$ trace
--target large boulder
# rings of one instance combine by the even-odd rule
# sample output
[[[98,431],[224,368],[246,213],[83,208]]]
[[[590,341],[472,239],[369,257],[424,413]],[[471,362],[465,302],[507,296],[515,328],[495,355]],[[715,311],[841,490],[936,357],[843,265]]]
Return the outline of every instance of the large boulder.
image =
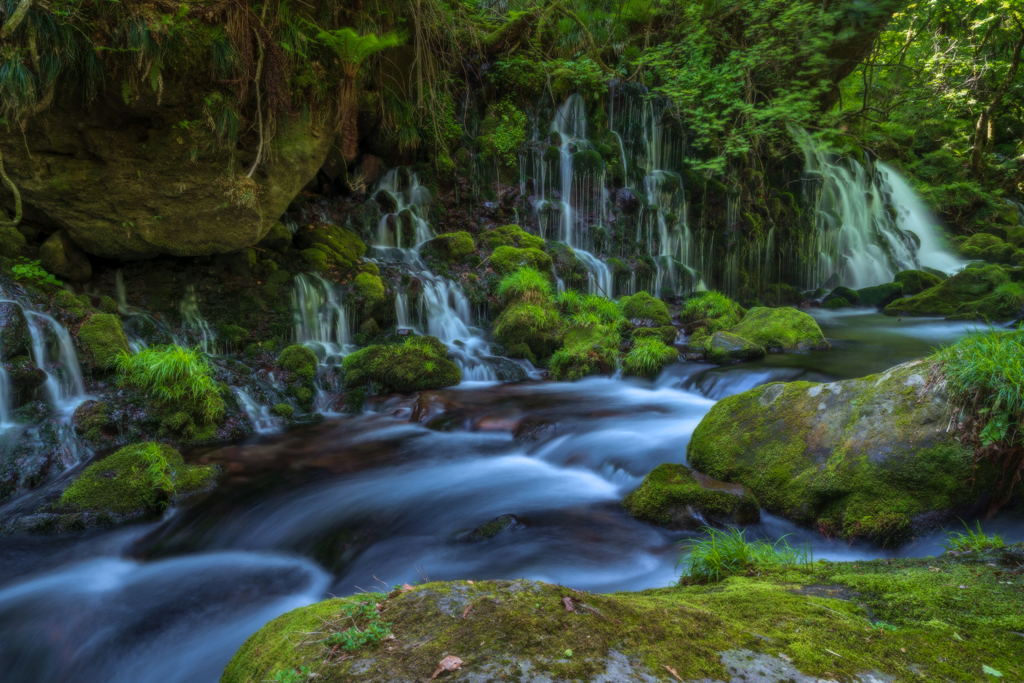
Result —
[[[430,389],[439,389],[456,385],[462,380],[461,369],[447,357],[448,350],[435,336],[411,337],[402,345],[371,345],[344,357],[343,368],[345,375],[346,401],[351,409],[361,406],[363,398],[372,387],[381,393],[412,392]]]
[[[904,292],[903,285],[898,282],[894,282],[865,288],[856,291],[859,305],[875,307],[883,307],[896,300],[902,297]]]
[[[679,530],[695,530],[708,525],[744,525],[758,522],[760,518],[760,508],[756,498],[739,485],[720,482],[680,464],[664,463],[656,468],[646,476],[640,487],[628,495],[623,502],[625,509],[635,518]]]
[[[813,317],[794,308],[771,308],[757,307],[749,310],[740,322],[727,331],[772,351],[789,351],[828,350],[830,346]]]
[[[688,463],[713,478],[746,486],[768,510],[845,539],[866,538],[893,545],[908,540],[917,531],[950,519],[956,512],[979,501],[987,490],[984,474],[974,469],[973,451],[961,443],[951,429],[950,402],[936,364],[920,360],[900,365],[878,375],[826,384],[804,382],[774,383],[720,400],[697,426],[688,447]]]
[[[62,279],[80,283],[88,281],[92,276],[92,266],[87,256],[72,240],[66,230],[60,230],[49,237],[40,248],[39,254],[42,267],[47,271]]]
[[[626,319],[631,321],[635,326],[652,327],[658,327],[671,326],[672,320],[666,303],[643,290],[634,295],[623,297],[619,300],[619,305]]]
[[[299,118],[279,118],[267,160],[251,178],[244,172],[255,159],[255,145],[232,151],[204,123],[204,92],[188,84],[175,84],[165,79],[160,95],[142,87],[137,98],[127,105],[118,92],[99,97],[85,110],[80,95],[69,91],[29,125],[24,134],[16,127],[0,129],[0,142],[7,171],[22,193],[26,220],[57,230],[63,229],[73,242],[89,254],[122,260],[147,258],[163,254],[191,256],[229,252],[258,243],[270,230],[299,191],[320,168],[334,136]],[[14,202],[10,193],[2,192],[0,198],[9,210]],[[186,130],[180,122],[193,122]]]
[[[98,313],[93,315],[83,323],[78,332],[78,339],[85,353],[87,360],[95,367],[99,369],[106,369],[113,366],[119,355],[129,351],[129,344],[120,319],[116,314]]]
[[[944,280],[933,273],[926,272],[922,270],[906,270],[897,273],[894,279],[894,283],[901,284],[904,295],[912,295],[917,294],[929,288],[936,286]]]
[[[997,265],[990,265],[983,268],[969,268],[911,297],[896,300],[884,308],[885,314],[893,316],[939,316],[966,319],[979,319],[1008,320],[1016,315],[1022,304],[1019,286],[1009,285],[1011,279],[1004,269]]]

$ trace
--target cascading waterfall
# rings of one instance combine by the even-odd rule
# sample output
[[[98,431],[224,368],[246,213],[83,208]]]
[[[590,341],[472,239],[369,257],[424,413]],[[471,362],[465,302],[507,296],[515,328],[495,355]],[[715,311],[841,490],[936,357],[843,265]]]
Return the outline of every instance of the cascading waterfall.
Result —
[[[216,341],[216,334],[202,315],[200,311],[194,285],[189,284],[186,289],[186,293],[180,304],[180,310],[183,328],[195,332],[199,337],[201,346],[204,352],[210,352],[211,346]]]
[[[434,237],[434,233],[425,218],[431,197],[427,189],[419,185],[417,176],[403,168],[396,168],[386,173],[379,183],[374,195],[382,209],[383,216],[379,222],[375,238],[378,245],[401,248],[414,246]],[[394,209],[390,213],[386,209]]]
[[[851,158],[840,158],[815,143],[807,133],[800,131],[797,135],[805,155],[805,193],[808,203],[816,207],[817,229],[809,258],[806,287],[819,286],[835,275],[841,284],[855,289],[891,282],[897,271],[927,267],[952,274],[965,264],[941,248],[935,229],[935,220],[899,174],[886,164],[868,159],[862,164]]]
[[[396,300],[396,315],[400,328],[410,329],[437,337],[448,349],[451,356],[462,371],[463,381],[495,381],[498,375],[487,359],[493,357],[490,348],[481,331],[472,325],[470,304],[460,285],[448,279],[432,273],[415,250],[374,246],[374,261],[383,264],[398,266],[420,281],[422,287],[415,316],[419,325],[414,324],[409,309],[407,297],[401,296]]]
[[[304,344],[316,354],[319,366],[316,379],[317,393],[314,404],[319,412],[327,411],[336,396],[339,388],[333,380],[333,370],[347,354],[357,349],[351,342],[350,315],[346,309],[339,288],[333,283],[317,275],[309,274],[296,275],[292,298],[295,343]]]

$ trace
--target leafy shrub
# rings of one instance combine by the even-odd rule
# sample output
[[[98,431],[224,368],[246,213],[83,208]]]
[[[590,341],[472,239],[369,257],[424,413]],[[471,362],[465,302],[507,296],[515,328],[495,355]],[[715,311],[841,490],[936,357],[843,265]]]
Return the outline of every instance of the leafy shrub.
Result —
[[[687,553],[676,563],[683,566],[683,575],[697,582],[716,582],[732,574],[743,573],[753,569],[802,565],[814,562],[810,545],[794,548],[787,543],[784,536],[774,543],[759,541],[747,542],[743,531],[733,528],[723,531],[706,527],[702,530],[709,534],[708,538],[692,542]]]
[[[345,604],[342,608],[346,618],[354,624],[345,630],[331,633],[327,639],[328,644],[339,645],[341,649],[351,652],[367,645],[375,645],[380,643],[392,633],[388,624],[383,622],[377,609],[378,600],[372,595],[359,597]]]
[[[146,349],[135,355],[122,351],[114,362],[123,383],[134,386],[148,395],[171,406],[181,407],[208,423],[215,423],[223,417],[225,408],[206,356],[199,348],[189,349],[177,346],[159,346]]]
[[[20,263],[14,265],[11,269],[15,279],[19,280],[35,282],[41,284],[61,286],[63,283],[43,268],[39,260],[32,261],[22,258]]]

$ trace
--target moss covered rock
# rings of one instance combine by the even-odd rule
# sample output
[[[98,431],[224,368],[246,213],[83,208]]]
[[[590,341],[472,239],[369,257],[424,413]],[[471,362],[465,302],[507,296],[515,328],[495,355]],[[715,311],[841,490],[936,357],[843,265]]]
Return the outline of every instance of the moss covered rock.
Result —
[[[520,301],[504,309],[495,321],[493,331],[495,340],[506,348],[510,357],[517,358],[525,358],[536,364],[556,351],[561,344],[559,333],[561,326],[561,319],[557,311],[547,302]]]
[[[347,403],[353,408],[362,404],[362,397],[372,386],[382,393],[409,392],[443,388],[456,385],[462,380],[460,368],[447,357],[447,347],[435,337],[424,336],[408,338],[403,345],[374,345],[359,350],[345,357],[343,364],[345,388],[347,393]]]
[[[940,284],[943,280],[939,277],[931,273],[920,270],[907,270],[897,273],[894,278],[894,282],[902,285],[904,295],[913,295]]]
[[[5,361],[11,358],[28,353],[32,343],[27,321],[20,305],[13,302],[0,302],[0,361]]]
[[[503,246],[510,246],[520,248],[544,249],[545,241],[540,237],[527,232],[517,225],[510,224],[487,231],[481,236],[488,248],[493,249]]]
[[[739,324],[728,329],[728,331],[758,345],[763,346],[766,350],[783,351],[828,350],[830,346],[813,317],[794,308],[768,308],[758,307],[749,309]]]
[[[462,661],[459,670],[440,673],[438,680],[658,682],[738,681],[773,683],[784,681],[981,681],[987,678],[983,666],[1006,675],[1019,668],[1020,632],[1024,630],[1024,597],[1008,574],[1016,565],[999,555],[974,564],[948,555],[938,558],[823,563],[788,569],[764,568],[711,585],[687,585],[610,595],[593,594],[548,583],[523,580],[426,583],[391,592],[328,600],[281,615],[249,638],[226,666],[220,683],[310,678],[322,683],[402,683],[427,680],[445,657],[456,656]],[[366,633],[374,623],[379,635],[338,655],[330,652],[352,627]]]
[[[92,276],[92,267],[87,255],[72,240],[66,230],[59,230],[48,238],[42,245],[39,252],[40,264],[45,270],[62,279],[80,283],[88,281]]]
[[[367,308],[371,308],[376,305],[384,301],[386,297],[383,283],[380,277],[367,272],[361,272],[355,278],[353,284],[357,296],[363,299]]]
[[[833,308],[858,305],[859,299],[858,292],[846,286],[841,286],[835,288],[827,295],[822,299],[822,305],[828,307]],[[846,302],[843,306],[828,306],[829,302],[840,298]]]
[[[885,307],[884,311],[887,315],[898,316],[951,316],[959,312],[961,306],[974,304],[963,311],[966,313],[977,312],[979,301],[994,294],[999,287],[1009,282],[1009,275],[998,265],[990,265],[983,268],[969,268],[912,297],[897,300]]]
[[[884,284],[855,290],[858,298],[859,305],[874,307],[883,307],[903,296],[903,285],[898,282]]]
[[[81,318],[85,316],[89,306],[89,298],[83,295],[79,296],[67,290],[61,289],[54,297],[53,304],[74,318]]]
[[[670,345],[674,343],[678,336],[679,332],[674,326],[669,325],[667,326],[648,328],[635,328],[631,333],[631,338],[634,340],[650,337],[654,337],[659,339],[664,343]]]
[[[560,381],[574,381],[588,376],[612,374],[616,370],[619,351],[619,335],[612,326],[595,325],[591,327],[575,328],[569,329],[564,335],[563,346],[552,355],[550,363],[551,378]]]
[[[553,260],[547,253],[536,248],[518,248],[510,246],[499,246],[490,257],[490,264],[493,269],[500,274],[508,274],[522,267],[529,267],[548,276],[553,276]]]
[[[422,248],[423,253],[449,263],[456,263],[475,252],[475,245],[472,237],[468,232],[460,231],[459,232],[443,234],[425,243]]]
[[[13,260],[25,255],[26,241],[25,237],[15,227],[7,226],[2,226],[0,229],[0,255]]]
[[[919,529],[930,527],[984,496],[981,474],[973,471],[973,453],[945,429],[951,416],[943,381],[936,381],[933,363],[917,360],[865,378],[825,384],[802,382],[770,384],[717,402],[697,428],[688,446],[688,463],[712,477],[745,485],[767,509],[841,538],[867,538],[891,544],[906,542]],[[969,481],[974,473],[979,477],[972,487]]]
[[[260,248],[269,249],[280,252],[285,252],[291,246],[293,238],[292,232],[282,222],[277,222],[272,225],[270,229],[266,234],[257,244]]]
[[[681,464],[665,463],[657,467],[645,477],[640,487],[628,495],[623,502],[624,507],[633,517],[671,528],[683,530],[695,530],[709,524],[724,525],[744,525],[758,522],[760,518],[760,508],[756,499],[740,485],[723,483],[712,479]]]
[[[1002,239],[994,235],[983,233],[978,233],[971,236],[959,245],[960,254],[968,258],[983,258],[982,253],[991,248],[1000,246],[1004,244]]]
[[[699,337],[705,337],[718,331],[729,328],[737,324],[746,312],[741,306],[724,295],[716,291],[708,291],[693,296],[684,303],[680,316],[687,334],[694,335],[700,330],[705,330]]]
[[[708,361],[716,364],[723,365],[761,358],[766,354],[764,347],[737,335],[724,331],[720,331],[713,334],[704,344],[704,350]]]
[[[305,346],[296,343],[284,349],[278,357],[277,365],[283,369],[295,375],[303,380],[310,381],[314,378],[318,363],[318,359],[313,351]]]
[[[120,353],[129,351],[129,345],[120,319],[116,314],[98,313],[93,315],[83,323],[78,332],[78,339],[89,360],[95,367],[103,369],[109,368],[113,365]]]
[[[59,505],[73,510],[122,516],[130,516],[158,510],[176,497],[197,492],[209,486],[217,476],[216,467],[187,465],[176,450],[164,444],[149,442],[127,446],[87,467],[82,473],[63,493]]]
[[[620,298],[619,305],[625,318],[631,321],[636,321],[633,325],[652,327],[663,327],[672,325],[672,320],[667,306],[664,302],[644,291],[641,291],[634,295]]]

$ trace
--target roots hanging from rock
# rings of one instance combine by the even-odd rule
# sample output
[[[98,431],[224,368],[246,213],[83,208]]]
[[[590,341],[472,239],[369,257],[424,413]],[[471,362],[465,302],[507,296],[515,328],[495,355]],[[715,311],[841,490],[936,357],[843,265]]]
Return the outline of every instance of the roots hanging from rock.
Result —
[[[14,183],[6,173],[3,162],[2,150],[0,150],[0,182],[11,191],[14,196],[15,202],[15,214],[13,220],[0,220],[0,227],[14,227],[18,225],[22,218],[22,201],[20,192]]]

